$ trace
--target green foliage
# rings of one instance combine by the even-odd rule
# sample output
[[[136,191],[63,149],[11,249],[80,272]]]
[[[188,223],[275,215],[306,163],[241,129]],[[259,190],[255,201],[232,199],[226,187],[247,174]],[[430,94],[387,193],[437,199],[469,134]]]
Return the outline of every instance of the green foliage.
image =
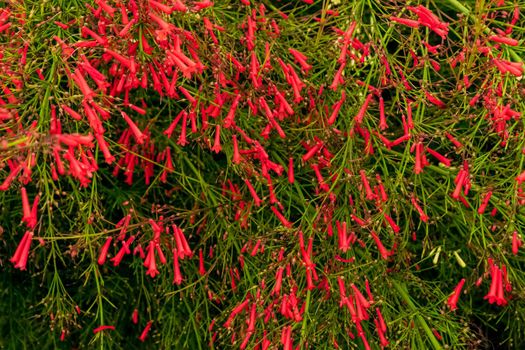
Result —
[[[3,2],[0,8],[9,10],[12,27],[0,33],[0,186],[17,165],[26,165],[6,191],[0,191],[0,348],[12,349],[55,348],[169,349],[238,348],[247,336],[247,348],[261,347],[266,336],[274,348],[282,347],[282,334],[291,326],[293,344],[302,348],[366,348],[348,308],[340,305],[339,278],[345,281],[348,295],[356,297],[352,284],[365,295],[365,280],[375,299],[364,311],[371,318],[359,324],[371,348],[380,349],[376,307],[386,320],[389,348],[520,348],[524,346],[525,285],[523,248],[513,253],[513,245],[525,231],[523,184],[518,179],[525,169],[524,98],[523,74],[503,73],[495,62],[521,62],[525,56],[523,15],[517,19],[509,36],[518,41],[516,46],[497,43],[489,37],[507,29],[516,7],[525,12],[525,3],[518,1],[313,1],[256,1],[222,0],[197,12],[194,1],[183,1],[191,10],[165,15],[147,1],[136,0],[141,18],[128,34],[118,35],[125,23],[120,9],[106,18],[108,47],[135,62],[139,80],[149,74],[148,86],[110,91],[134,74],[100,46],[82,47],[77,42],[97,41],[82,32],[82,26],[96,30],[100,23],[88,6],[99,7],[103,1],[29,0]],[[168,75],[169,56],[149,10],[176,27],[183,53],[191,60],[203,62],[204,70],[185,75],[179,65],[178,76],[157,88],[152,71]],[[109,89],[97,89],[97,81],[82,68],[96,104],[109,112],[109,119],[99,118],[105,131],[98,134],[83,105],[89,99],[70,74],[82,65],[82,55],[107,78]],[[91,144],[71,147],[78,162],[88,158],[99,167],[81,182],[66,157],[69,148],[59,142],[52,117],[55,110],[64,135],[96,135]],[[391,17],[418,19],[407,6],[426,5],[449,29],[444,39],[428,26],[414,28],[395,22]],[[506,305],[497,305],[484,299],[492,285],[494,266],[504,272]],[[176,285],[173,248],[180,249],[172,224],[180,228],[194,255],[178,259],[183,282]],[[33,233],[26,271],[20,271],[10,262],[26,230]],[[26,187],[30,203],[39,194],[38,221],[34,228],[27,228],[20,193]],[[148,248],[154,242],[168,261],[162,265],[158,249],[155,253],[159,276],[146,276]],[[355,22],[340,83],[330,88],[342,62],[338,62],[347,30]],[[304,85],[299,102],[279,59],[293,68]],[[187,143],[181,142],[182,120],[171,135],[164,133],[181,112],[187,112]],[[455,312],[446,304],[459,280],[467,280]],[[298,299],[299,318],[282,313],[283,296]],[[256,15],[255,47],[249,48],[247,29],[252,10]],[[337,226],[344,224],[352,241],[348,249],[341,249]],[[313,68],[306,74],[288,49],[299,50]],[[241,101],[235,112],[235,127],[224,126],[236,94]],[[130,236],[134,239],[122,261],[114,267],[113,260]],[[143,145],[120,113],[126,112],[144,135]],[[168,91],[172,80],[197,100],[194,105],[181,90],[171,97]],[[459,197],[454,198],[458,173],[468,172]],[[57,148],[67,170],[55,178]],[[108,236],[112,238],[106,262],[97,262]],[[384,100],[387,128],[381,128],[379,96]],[[345,97],[334,123],[328,121],[343,92]],[[273,294],[279,269],[284,271],[281,292]],[[276,93],[280,91],[294,112],[288,116]],[[376,233],[390,254],[384,259],[372,232]],[[294,158],[294,184],[287,179],[289,158]],[[131,18],[130,1],[105,1],[112,6],[128,6],[127,15]],[[270,105],[276,120],[268,120],[261,98]],[[489,191],[493,194],[484,213],[477,212]],[[450,166],[440,163],[428,148],[449,159]],[[252,55],[256,56],[260,68],[250,77]],[[101,139],[105,140],[116,161],[109,162]],[[251,182],[262,203],[259,207],[245,180]],[[67,105],[83,116],[77,121],[62,106]],[[230,320],[233,310],[247,299],[249,304]],[[250,330],[250,308],[256,308],[255,328]],[[308,159],[305,154],[320,141],[323,146]],[[242,160],[237,163],[233,136],[238,141]],[[290,228],[270,209],[274,207],[291,223]],[[122,218],[131,217],[122,241]],[[150,320],[152,328],[142,342],[139,338]],[[242,73],[229,56],[233,56],[247,70]],[[115,326],[115,330],[92,331],[102,325]],[[309,289],[308,273],[319,275]],[[199,252],[203,255],[205,272],[200,270]],[[363,177],[376,193],[367,193]],[[162,226],[162,234],[157,238],[154,225]],[[135,308],[138,312],[138,324],[131,321]],[[167,161],[165,150],[170,149],[172,168]],[[2,119],[5,110],[17,117]],[[387,143],[411,135],[396,145]],[[206,29],[205,16],[215,27]],[[271,24],[272,19],[279,28],[279,36]],[[213,151],[219,140],[222,151]],[[388,198],[381,199],[381,185]],[[363,110],[362,123],[355,117]]]

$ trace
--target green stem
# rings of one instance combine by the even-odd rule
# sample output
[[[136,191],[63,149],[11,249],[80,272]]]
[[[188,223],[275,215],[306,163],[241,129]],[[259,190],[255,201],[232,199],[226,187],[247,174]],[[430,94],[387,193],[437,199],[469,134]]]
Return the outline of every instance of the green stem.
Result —
[[[305,308],[303,315],[303,318],[301,330],[301,344],[304,344],[306,336],[307,319],[311,295],[311,291],[309,290],[308,289],[307,294]]]
[[[443,348],[441,346],[428,325],[423,317],[419,313],[418,309],[413,302],[408,293],[405,285],[398,281],[393,280],[392,282],[402,298],[407,304],[411,311],[415,313],[417,321],[423,329],[427,335],[434,349],[439,350]]]

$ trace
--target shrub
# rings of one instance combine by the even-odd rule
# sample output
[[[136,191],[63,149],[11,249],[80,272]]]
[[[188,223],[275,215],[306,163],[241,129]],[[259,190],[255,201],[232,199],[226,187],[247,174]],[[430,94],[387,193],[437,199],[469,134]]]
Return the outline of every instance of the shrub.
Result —
[[[522,239],[525,205],[523,46],[523,1],[383,1],[127,0],[62,1],[8,0],[0,4],[0,224],[2,246],[0,345],[5,348],[242,348],[455,348],[522,347],[525,314]]]

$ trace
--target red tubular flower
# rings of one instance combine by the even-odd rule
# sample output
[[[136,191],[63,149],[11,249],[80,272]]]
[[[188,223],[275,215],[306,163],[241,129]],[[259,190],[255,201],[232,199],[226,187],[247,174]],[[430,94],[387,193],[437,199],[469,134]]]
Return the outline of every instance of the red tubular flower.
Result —
[[[365,279],[365,287],[367,294],[369,298],[369,301],[371,304],[374,303],[374,298],[372,293],[370,287],[368,279]]]
[[[245,184],[246,184],[253,199],[257,207],[261,207],[260,206],[262,202],[254,188],[248,179],[245,179]]]
[[[351,216],[352,220],[356,222],[356,223],[362,227],[366,226],[368,224],[367,221],[364,220],[360,218],[353,214],[351,214]]]
[[[369,104],[373,97],[373,94],[368,94],[363,104],[355,117],[355,120],[358,125],[362,123],[363,119]]]
[[[158,11],[163,12],[169,15],[170,14],[175,10],[171,7],[158,2],[153,0],[148,0],[149,5],[153,8]]]
[[[372,200],[376,197],[375,196],[371,188],[367,178],[365,170],[360,170],[360,175],[362,183],[366,193],[366,197],[368,200]]]
[[[187,120],[188,114],[186,113],[182,113],[182,118],[181,133],[177,142],[178,145],[185,146],[188,142],[186,137],[187,125]]]
[[[22,222],[26,223],[27,226],[31,228],[35,226],[35,225],[32,225],[35,220],[35,224],[36,224],[36,219],[33,219],[31,211],[29,204],[27,193],[25,187],[22,187],[21,189],[22,205],[22,209],[23,213]]]
[[[445,135],[449,141],[453,143],[455,147],[459,149],[460,148],[464,146],[455,138],[451,134],[447,132]]]
[[[512,243],[512,251],[515,256],[516,254],[517,256],[518,252],[520,246],[521,248],[522,242],[518,237],[518,235],[517,231],[515,231],[513,232]]]
[[[65,170],[64,165],[60,157],[59,152],[57,147],[54,147],[53,149],[53,153],[55,160],[56,164],[56,168],[58,172],[58,174],[62,175],[66,174],[65,173]],[[58,177],[58,175],[57,174],[57,179]]]
[[[145,341],[147,337],[153,322],[153,321],[149,320],[144,329],[139,337],[139,339],[142,343],[143,342]]]
[[[524,170],[521,174],[516,177],[516,181],[518,182],[518,186],[519,185],[524,182],[525,182],[525,172]]]
[[[396,234],[400,232],[400,228],[390,216],[385,213],[383,213],[384,218],[386,219],[392,229]]]
[[[477,102],[481,96],[479,93],[477,94],[473,97],[471,99],[469,102],[470,107],[471,106],[474,106]]]
[[[271,341],[267,339],[267,330],[264,330],[263,333],[263,338],[261,342],[261,350],[265,350],[269,349],[270,345],[271,345]]]
[[[64,41],[57,36],[56,35],[52,38],[60,44],[63,56],[66,58],[70,57],[75,51],[72,47],[68,46]],[[0,25],[0,33],[1,31],[2,25],[1,27]]]
[[[422,156],[422,147],[420,146],[423,146],[421,142],[417,142],[415,145],[415,153],[416,151],[415,160],[415,164],[414,173],[416,174],[420,174],[422,171],[423,173]]]
[[[504,297],[503,277],[503,273],[499,268],[498,271],[498,275],[499,273],[498,280],[496,298],[496,304],[499,306],[504,306],[507,304],[507,300]]]
[[[281,267],[280,266],[277,270],[275,280],[276,281],[273,289],[272,290],[271,295],[279,295],[281,290],[282,284],[282,277],[284,269]]]
[[[175,240],[176,238],[177,247],[180,259],[184,259],[186,257],[192,257],[193,253],[189,246],[185,236],[181,229],[175,225],[172,226],[174,232]]]
[[[418,22],[422,25],[427,27],[431,30],[438,34],[443,40],[448,34],[448,23],[440,21],[438,17],[434,14],[427,8],[421,5],[416,6],[418,7],[407,6],[407,9],[415,13],[419,18]]]
[[[85,135],[73,134],[58,134],[55,136],[57,140],[58,141],[69,147],[76,147],[80,145],[83,145],[89,147],[93,147],[93,138],[92,134]]]
[[[142,115],[146,115],[147,112],[146,109],[139,107],[133,104],[130,103],[126,105],[136,112]]]
[[[163,133],[164,134],[169,138],[171,138],[171,136],[180,119],[181,119],[184,114],[186,114],[188,113],[184,110],[182,110],[175,118],[169,126]]]
[[[338,70],[334,76],[334,78],[330,86],[330,89],[335,90],[333,91],[337,90],[338,86],[343,83],[344,83],[344,79],[342,78],[342,74],[346,66],[346,62],[342,62]],[[346,53],[346,48],[343,48],[341,52],[341,54]]]
[[[285,227],[290,228],[292,227],[292,224],[285,218],[283,214],[279,212],[279,211],[276,207],[272,206],[271,209],[275,215],[276,215],[279,220]]]
[[[128,238],[128,240],[123,242],[123,245],[116,255],[111,259],[110,259],[113,263],[114,266],[118,266],[122,260],[125,255],[125,254],[129,254],[131,253],[130,249],[129,249],[135,238],[135,236],[132,236]]]
[[[380,324],[378,320],[376,319],[374,319],[374,323],[375,323],[379,338],[380,338],[380,343],[381,347],[385,347],[388,346],[389,343],[384,333],[380,327]]]
[[[381,312],[379,308],[377,306],[376,311],[378,318],[380,328],[383,333],[386,333],[387,329],[387,327]]]
[[[349,248],[349,242],[347,236],[346,221],[341,224],[337,220],[336,222],[338,238],[338,247],[341,251],[346,252]]]
[[[508,278],[508,275],[506,265],[502,265],[502,269],[501,267],[502,272],[502,276],[503,282],[505,289],[507,292],[511,292],[512,290],[512,286]],[[503,294],[500,295],[503,296]]]
[[[174,248],[173,251],[173,259],[174,275],[173,284],[179,285],[181,284],[183,279],[182,276],[180,269],[179,260],[179,256],[178,252],[176,248]]]
[[[71,45],[74,46],[76,48],[94,48],[99,46],[100,44],[95,40],[90,40],[86,41],[78,41]]]
[[[239,348],[242,350],[244,350],[248,345],[248,343],[253,333],[253,332],[248,331],[242,343],[241,343]]]
[[[170,2],[174,3],[173,4],[172,7],[173,11],[184,12],[185,12],[188,10],[186,6],[180,1],[182,0],[175,0]]]
[[[253,85],[256,89],[260,87],[262,83],[262,80],[259,72],[260,70],[260,65],[259,63],[255,52],[252,52],[250,58],[250,68],[249,77],[251,78],[252,82]]]
[[[155,250],[155,243],[151,240],[148,247],[148,252],[146,258],[144,262],[144,266],[148,268],[148,269],[146,273],[148,275],[152,278],[153,278],[160,273],[159,272],[156,265]]]
[[[21,270],[26,270],[27,261],[29,253],[31,241],[33,236],[33,232],[26,231],[16,250],[14,254],[9,261],[16,265],[13,266]]]
[[[77,68],[74,73],[75,74],[71,74],[71,77],[80,89],[83,95],[84,95],[84,99],[88,101],[92,100],[95,95],[96,95],[87,83],[80,69]]]
[[[129,32],[132,26],[136,23],[136,19],[134,17],[132,20],[125,24],[125,25],[122,29],[118,34],[118,36],[123,37],[125,37]]]
[[[398,138],[393,141],[391,141],[389,145],[390,147],[390,148],[398,145],[404,142],[409,140],[411,137],[411,135],[410,134],[406,134]]]
[[[249,16],[247,20],[247,28],[246,39],[248,50],[251,51],[255,48],[255,38],[256,24],[252,16]]]
[[[426,91],[425,90],[425,95],[428,101],[440,108],[442,108],[440,109],[446,108],[446,104],[442,101],[433,95]]]
[[[103,46],[106,46],[108,42],[107,39],[103,38],[97,34],[97,33],[90,29],[85,26],[84,25],[81,29],[81,33],[83,38],[87,38],[87,36],[91,36],[97,43]]]
[[[515,39],[498,35],[493,35],[488,37],[488,40],[493,41],[499,43],[505,44],[511,46],[517,46],[519,42]]]
[[[256,243],[253,247],[250,253],[250,256],[256,256],[259,250],[260,247],[262,253],[264,246],[261,248],[261,239],[258,239]],[[244,257],[241,255],[239,258],[239,259],[241,263],[241,268],[244,268]]]
[[[288,115],[292,115],[295,113],[293,109],[282,94],[282,93],[277,90],[276,90],[275,94],[281,107],[282,106]]]
[[[422,221],[424,222],[428,222],[428,217],[421,207],[419,205],[415,196],[411,196],[411,201],[413,205],[418,212]]]
[[[105,12],[111,17],[113,17],[116,10],[105,2],[104,0],[95,0],[98,6],[99,5],[101,9]]]
[[[391,21],[414,28],[418,28],[419,27],[419,23],[418,21],[405,18],[395,17],[396,16],[391,16],[390,19]]]
[[[234,123],[235,112],[239,103],[241,98],[241,94],[237,94],[233,101],[229,111],[226,117],[224,118],[223,125],[226,128],[230,128]]]
[[[457,308],[457,304],[460,294],[461,296],[461,291],[465,282],[465,281],[464,277],[458,284],[453,292],[448,299],[447,304],[450,308],[452,310],[458,309]]]
[[[344,259],[342,258],[338,255],[336,255],[334,259],[338,261],[343,262],[348,264],[352,264],[355,260],[355,257],[352,256],[350,259]]]
[[[247,330],[250,334],[254,332],[255,330],[255,324],[256,318],[257,312],[256,314],[257,303],[255,302],[253,302],[250,311],[250,316],[248,324],[248,328]]]
[[[102,247],[98,258],[97,262],[99,265],[103,265],[105,262],[107,258],[108,251],[110,247],[110,245],[112,241],[112,237],[107,237],[106,241]]]
[[[202,276],[206,274],[206,271],[204,265],[204,261],[202,249],[199,249],[199,274]]]
[[[492,280],[490,288],[488,294],[483,298],[488,300],[490,304],[497,303],[498,305],[502,305],[506,302],[503,297],[503,287],[502,274],[500,270],[495,264],[491,266],[491,274]]]
[[[102,152],[104,156],[106,163],[109,164],[113,163],[115,161],[115,157],[110,153],[108,146],[102,134],[96,133],[95,134],[95,138],[97,139],[100,149]]]
[[[294,174],[293,159],[292,157],[289,158],[288,171],[288,180],[290,184],[293,184],[295,180],[294,178]]]
[[[82,104],[84,108],[84,111],[88,120],[90,126],[96,134],[103,134],[105,130],[104,129],[100,120],[95,111],[86,101],[83,101]]]
[[[212,148],[212,151],[216,152],[214,153],[219,153],[222,149],[220,142],[220,135],[221,129],[220,125],[216,125],[215,136],[214,140],[214,144]]]
[[[439,153],[434,150],[430,148],[426,147],[426,151],[432,155],[434,157],[440,162],[444,165],[448,167],[451,165],[451,160],[445,157]]]
[[[307,61],[307,57],[305,55],[298,51],[292,48],[289,48],[289,52],[293,55],[295,59],[300,65],[302,70],[307,73],[311,68],[312,70],[312,66],[305,61]]]
[[[166,147],[166,148],[163,152],[166,158],[165,165],[164,169],[161,175],[161,181],[165,183],[167,181],[167,177],[168,173],[173,173],[174,169],[173,163],[171,155],[171,149],[170,147]]]
[[[131,131],[133,134],[138,144],[143,144],[144,142],[145,137],[142,132],[126,113],[123,111],[121,111],[121,114],[129,126]]]
[[[4,181],[0,186],[0,191],[6,191],[10,186],[12,182],[16,177],[22,168],[22,166],[21,165],[17,165],[12,168],[8,176],[6,177]]]
[[[116,225],[116,228],[121,228],[118,238],[119,240],[123,240],[125,239],[125,235],[131,219],[131,215],[129,214],[128,214],[122,218]]]
[[[384,260],[388,260],[388,258],[390,254],[386,248],[384,246],[378,236],[374,231],[371,231],[370,233],[376,244],[380,253],[380,254]]]
[[[166,264],[167,262],[167,260],[161,248],[161,245],[158,243],[155,244],[155,249],[157,252],[159,256],[159,260],[161,264]]]
[[[492,59],[493,62],[502,74],[509,73],[510,73],[518,77],[520,77],[523,73],[523,63],[521,62],[512,62],[504,60],[498,59]]]
[[[458,199],[466,208],[470,208],[470,206],[468,202],[466,200],[464,196],[460,196]]]
[[[162,224],[159,220],[159,223],[158,223],[154,220],[150,218],[148,221],[149,225],[150,224],[154,234],[154,242],[157,243],[160,241],[160,234],[161,234],[163,230]]]
[[[142,247],[140,243],[134,248],[133,253],[133,255],[137,255],[138,254],[141,259],[145,259],[146,257],[146,256]]]
[[[34,228],[36,225],[38,220],[37,219],[37,214],[39,198],[39,195],[36,195],[34,199],[32,208],[31,213],[31,225],[29,225],[30,228]]]
[[[456,187],[452,195],[452,198],[457,199],[460,197],[461,190],[464,184],[466,178],[468,174],[467,173],[464,169],[461,169],[458,174],[455,180],[456,184]]]
[[[135,66],[130,59],[127,58],[112,50],[105,48],[104,51],[106,54],[112,57],[116,60],[123,66],[129,69],[132,74],[135,73]]]
[[[323,191],[327,192],[329,191],[329,187],[324,181],[324,179],[320,171],[319,166],[318,164],[312,164],[311,167],[313,169],[320,187]]]
[[[355,300],[356,317],[355,320],[352,320],[356,323],[358,323],[364,320],[368,320],[369,318],[369,316],[366,310],[361,303],[361,301],[360,299],[356,297]]]
[[[371,349],[367,340],[366,335],[365,333],[361,331],[360,334],[359,334],[363,342],[365,349],[365,350],[369,350]]]
[[[102,331],[107,330],[115,330],[115,326],[107,325],[102,325],[98,327],[94,329],[93,328],[93,333],[96,334]]]
[[[138,323],[138,315],[139,317],[138,309],[134,309],[132,315],[132,317],[131,318],[133,323],[136,324]]]
[[[12,24],[13,23],[10,22],[0,25],[0,33],[1,33],[6,30],[10,28]]]
[[[357,300],[359,300],[360,305],[366,309],[368,309],[370,306],[370,302],[367,300],[366,299],[356,286],[355,286],[352,282],[351,287],[353,290]]]
[[[233,134],[232,138],[234,151],[232,160],[233,164],[239,164],[241,160],[240,152],[239,152],[237,136]]]
[[[383,203],[386,203],[388,201],[388,197],[383,184],[381,180],[381,178],[379,174],[376,174],[376,179],[378,183],[378,184],[380,199]]]
[[[294,92],[294,102],[297,103],[301,102],[303,99],[301,95],[301,90],[306,86],[299,77],[291,65],[287,65],[289,74],[289,79],[292,86],[292,88]]]
[[[488,191],[483,200],[479,208],[478,207],[478,212],[479,214],[483,214],[487,206],[492,195],[492,191]]]
[[[379,126],[381,130],[384,130],[388,128],[385,112],[384,100],[382,96],[380,96],[379,99],[380,120]]]
[[[340,109],[346,98],[346,94],[344,90],[343,90],[341,94],[341,97],[339,101],[334,104],[332,112],[327,122],[330,125],[334,124],[337,117],[339,113]]]

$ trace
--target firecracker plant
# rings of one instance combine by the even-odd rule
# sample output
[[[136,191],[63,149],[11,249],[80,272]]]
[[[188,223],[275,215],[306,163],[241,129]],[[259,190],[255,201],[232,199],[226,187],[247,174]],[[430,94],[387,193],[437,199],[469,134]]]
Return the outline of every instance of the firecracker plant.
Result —
[[[484,349],[525,347],[525,249],[521,247],[525,232],[525,93],[524,76],[525,4],[524,0],[214,0],[3,0],[0,9],[0,347],[7,349],[345,349]]]

